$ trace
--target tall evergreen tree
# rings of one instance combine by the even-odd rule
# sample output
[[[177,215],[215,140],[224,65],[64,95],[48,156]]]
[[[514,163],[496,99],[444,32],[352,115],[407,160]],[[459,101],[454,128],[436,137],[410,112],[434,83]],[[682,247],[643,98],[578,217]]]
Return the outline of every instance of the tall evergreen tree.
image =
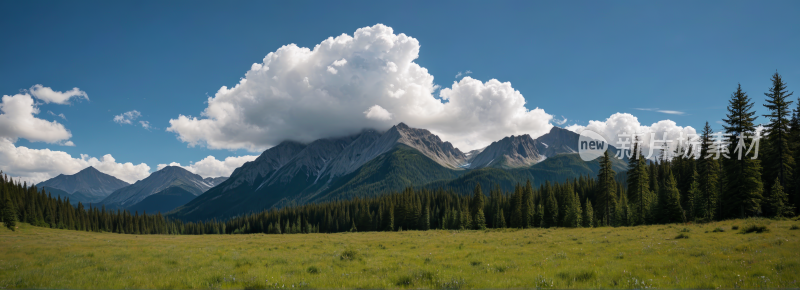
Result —
[[[755,155],[756,147],[747,154],[747,150],[758,140],[747,139],[755,133],[755,112],[752,108],[754,104],[739,85],[731,97],[723,127],[729,136],[729,144],[730,159],[723,159],[725,174],[727,179],[724,199],[725,203],[723,217],[737,217],[742,218],[750,216],[758,216],[761,212],[761,204],[763,188],[761,180],[761,169],[760,160],[752,159]]]
[[[590,201],[587,197],[583,210],[583,214],[582,221],[584,227],[593,227],[594,221],[593,222],[594,214],[593,209]]]
[[[483,209],[479,209],[473,221],[474,229],[478,230],[482,230],[486,229],[486,220],[484,214]]]
[[[662,223],[670,223],[685,222],[684,212],[681,206],[680,195],[675,178],[669,170],[665,175],[665,183],[663,188],[664,204],[661,208],[662,212]]]
[[[698,182],[700,194],[695,196],[695,203],[697,210],[695,218],[706,221],[714,219],[717,206],[717,192],[719,187],[718,174],[719,169],[718,160],[713,158],[711,150],[713,132],[707,121],[701,134],[701,145],[700,156],[697,162],[698,174]]]
[[[608,150],[606,150],[600,160],[600,168],[598,176],[598,181],[599,189],[597,198],[598,208],[601,225],[606,226],[614,224],[614,212],[616,205],[616,188],[615,173],[611,166],[611,162]]]
[[[787,93],[786,86],[779,74],[776,71],[771,80],[772,84],[768,93],[765,93],[766,99],[764,106],[769,110],[769,114],[762,115],[769,119],[769,123],[765,125],[765,137],[766,149],[764,153],[764,160],[763,165],[764,173],[763,180],[770,181],[778,177],[781,187],[785,188],[792,178],[792,171],[795,163],[789,143],[790,139],[790,115],[792,111],[789,106],[794,102],[786,99],[794,93]],[[766,194],[768,198],[771,193],[771,190],[767,190]]]
[[[529,179],[523,189],[521,204],[521,223],[523,228],[528,228],[531,226],[533,217],[534,210],[533,195],[532,186]]]
[[[5,226],[10,230],[15,231],[17,218],[17,214],[14,206],[9,196],[4,199],[4,203],[2,207],[2,220]]]
[[[767,206],[770,208],[771,216],[779,218],[783,217],[792,216],[794,210],[788,202],[788,197],[784,191],[781,185],[778,177],[777,176],[773,184],[770,197],[768,198],[768,202]]]
[[[634,145],[633,153],[629,160],[628,180],[628,186],[627,195],[633,209],[631,224],[634,225],[646,224],[647,213],[650,207],[650,192],[649,175],[645,158],[641,155],[637,141]]]
[[[558,208],[558,203],[553,190],[549,188],[546,192],[546,198],[544,202],[543,227],[554,227],[558,226],[558,215],[559,217]]]
[[[688,201],[684,203],[688,205],[685,209],[688,220],[693,221],[697,221],[698,217],[702,216],[700,206],[698,206],[698,202],[699,198],[702,194],[699,183],[699,175],[696,169],[692,173],[694,177],[687,195]]]

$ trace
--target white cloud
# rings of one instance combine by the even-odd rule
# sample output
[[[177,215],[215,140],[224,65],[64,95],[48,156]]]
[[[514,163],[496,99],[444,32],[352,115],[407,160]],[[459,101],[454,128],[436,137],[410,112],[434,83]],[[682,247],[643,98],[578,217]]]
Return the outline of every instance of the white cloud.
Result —
[[[48,111],[48,114],[62,118],[63,120],[67,120],[67,119],[63,113],[57,114],[57,115],[53,112],[52,111]]]
[[[465,74],[469,75],[467,74],[472,74],[472,71],[471,70],[467,70],[465,73]]]
[[[142,115],[141,114],[140,112],[136,110],[132,110],[119,115],[114,116],[113,121],[120,124],[130,124]]]
[[[37,84],[30,88],[29,92],[33,96],[47,103],[68,104],[70,99],[76,96],[78,99],[83,98],[89,100],[88,96],[86,92],[82,91],[76,87],[71,90],[65,92],[55,91],[48,87],[44,87],[42,84]]]
[[[228,157],[223,160],[218,160],[213,156],[209,156],[193,164],[185,166],[181,166],[179,163],[173,162],[169,164],[158,164],[158,170],[160,170],[167,166],[178,166],[203,177],[218,177],[223,176],[228,177],[237,168],[242,166],[246,162],[255,160],[258,156],[252,155],[244,155],[246,156]]]
[[[455,77],[456,79],[460,77],[461,75],[462,77],[462,72],[459,71]]]
[[[61,124],[55,121],[48,121],[34,117],[40,111],[29,94],[17,94],[13,96],[4,95],[0,104],[0,132],[0,138],[7,138],[13,143],[19,138],[23,138],[33,142],[38,142],[57,143],[71,138],[71,133]]]
[[[392,118],[392,114],[390,113],[386,110],[378,105],[375,105],[371,107],[366,111],[364,113],[368,119],[383,120],[389,120]]]
[[[560,117],[564,118],[562,120],[556,119],[553,120],[553,124],[554,122],[555,124],[560,126],[561,125],[565,124],[568,120],[566,117],[562,116]]]
[[[656,108],[633,108],[637,110],[648,111],[653,111],[667,114],[678,115],[683,115],[686,113],[685,112],[674,110],[664,110]]]
[[[539,109],[529,110],[525,109],[525,98],[508,83],[495,80],[484,82],[466,77],[439,92],[440,99],[433,95],[438,88],[428,70],[413,61],[419,56],[419,41],[404,34],[394,34],[392,28],[380,24],[359,29],[351,36],[345,34],[326,39],[312,49],[290,44],[268,54],[261,63],[254,64],[237,85],[231,88],[224,86],[212,97],[207,98],[208,107],[197,117],[180,115],[171,121],[167,131],[176,133],[179,139],[193,146],[206,146],[213,149],[247,149],[253,151],[261,151],[288,139],[307,142],[322,138],[356,133],[365,128],[386,129],[399,122],[404,122],[410,126],[429,129],[463,150],[479,148],[507,135],[530,134],[536,136],[546,133],[551,127],[552,116]],[[387,114],[367,116],[376,106],[391,114],[391,118],[386,118]],[[328,67],[336,69],[335,74]]]
[[[585,126],[575,124],[567,127],[566,129],[579,133],[587,129],[600,134],[612,145],[617,146],[620,134],[642,134],[641,141],[643,145],[643,149],[642,154],[646,156],[650,154],[650,150],[653,149],[653,157],[656,157],[661,152],[656,148],[664,143],[654,142],[652,148],[650,145],[651,141],[660,140],[664,139],[664,133],[666,133],[666,140],[674,140],[670,145],[670,153],[674,150],[680,139],[684,140],[688,137],[697,134],[696,130],[690,126],[680,127],[674,121],[668,120],[659,121],[648,126],[640,123],[637,117],[627,113],[615,113],[604,121],[589,121],[589,124]],[[655,139],[651,139],[650,133],[655,133]]]
[[[143,128],[146,128],[144,129],[150,130],[152,127],[149,123],[148,121],[139,121],[139,122]]]
[[[143,163],[136,165],[129,162],[119,163],[109,154],[97,158],[82,154],[80,158],[74,158],[64,151],[55,151],[48,149],[30,149],[23,146],[17,147],[8,139],[0,138],[0,169],[5,173],[25,181],[38,183],[61,174],[74,174],[89,166],[93,166],[100,171],[118,178],[124,181],[131,183],[149,176],[150,167]]]

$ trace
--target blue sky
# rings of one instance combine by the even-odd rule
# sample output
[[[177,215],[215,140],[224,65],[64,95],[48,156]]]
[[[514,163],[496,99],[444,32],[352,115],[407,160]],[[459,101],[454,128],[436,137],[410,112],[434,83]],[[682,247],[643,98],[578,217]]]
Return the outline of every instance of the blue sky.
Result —
[[[800,85],[800,1],[461,1],[416,1],[278,2],[256,1],[110,1],[88,2],[0,1],[0,95],[15,95],[38,84],[61,92],[77,87],[88,94],[89,101],[73,99],[69,105],[39,104],[37,118],[58,122],[72,133],[73,147],[19,138],[13,146],[66,152],[76,159],[83,153],[96,158],[110,153],[118,162],[146,163],[153,172],[158,164],[196,162],[210,155],[220,160],[230,156],[258,155],[245,149],[210,149],[202,145],[190,147],[176,132],[167,132],[170,120],[182,115],[198,117],[209,105],[205,102],[223,86],[234,87],[251,67],[275,50],[290,43],[312,48],[329,37],[335,37],[380,23],[419,41],[419,56],[414,62],[427,69],[435,84],[447,89],[471,71],[470,77],[485,83],[491,79],[507,82],[525,98],[527,109],[541,108],[548,114],[569,120],[565,125],[586,125],[589,120],[604,120],[616,112],[631,113],[645,126],[666,119],[699,129],[707,120],[718,130],[728,98],[739,82],[754,100],[759,114],[763,114],[763,93],[767,91],[771,74],[778,70],[792,92]],[[148,121],[152,128],[114,123],[113,117],[134,109],[142,113],[137,121]],[[678,115],[637,108],[684,112]],[[65,119],[47,113],[64,114]]]

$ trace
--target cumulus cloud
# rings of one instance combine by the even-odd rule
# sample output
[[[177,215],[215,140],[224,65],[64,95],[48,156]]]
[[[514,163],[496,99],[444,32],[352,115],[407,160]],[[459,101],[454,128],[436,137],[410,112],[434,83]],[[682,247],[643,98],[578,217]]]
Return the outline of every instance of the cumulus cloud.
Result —
[[[132,110],[119,115],[114,116],[113,121],[119,124],[130,124],[142,115],[141,114],[140,112],[136,110]]]
[[[55,91],[49,87],[45,87],[40,84],[32,86],[29,91],[31,95],[47,103],[68,104],[70,99],[74,97],[79,99],[83,98],[84,99],[89,100],[87,93],[83,91],[76,87],[71,90],[65,92]]]
[[[173,162],[169,164],[158,164],[158,170],[160,170],[167,166],[178,166],[203,177],[218,177],[222,176],[227,177],[237,168],[242,166],[246,162],[255,160],[258,156],[254,155],[244,155],[246,156],[228,157],[223,160],[218,160],[213,156],[209,156],[195,163],[185,166],[180,165],[179,163]]]
[[[149,122],[147,121],[139,121],[139,122],[143,128],[146,128],[144,129],[150,130],[152,128]]]
[[[651,158],[657,157],[664,143],[657,140],[673,140],[668,144],[671,153],[677,147],[679,140],[685,141],[689,137],[696,137],[697,132],[693,127],[689,126],[682,127],[677,125],[674,121],[668,120],[659,121],[650,125],[644,125],[639,122],[638,118],[628,113],[615,113],[604,121],[589,121],[589,124],[585,126],[575,124],[565,128],[578,133],[584,130],[591,130],[601,135],[612,145],[616,146],[620,138],[620,134],[635,134],[639,135],[643,147],[642,154],[646,156],[650,155],[651,149],[653,153]],[[663,137],[666,132],[666,139]],[[652,137],[651,133],[656,133]]]
[[[389,120],[392,118],[392,114],[390,113],[386,110],[378,105],[375,105],[371,107],[366,111],[364,113],[368,119],[383,120]]]
[[[11,176],[19,178],[24,181],[38,183],[61,174],[74,174],[89,166],[93,166],[101,172],[114,176],[126,182],[132,183],[148,176],[150,167],[143,163],[136,165],[129,162],[119,163],[109,154],[97,158],[82,154],[79,158],[74,158],[66,152],[47,149],[32,149],[22,146],[17,147],[8,139],[0,138],[0,170]]]
[[[531,110],[525,109],[525,98],[508,83],[492,79],[486,82],[466,77],[439,91],[440,99],[433,95],[438,88],[428,70],[413,61],[418,58],[420,47],[418,40],[403,34],[394,34],[392,28],[380,24],[359,29],[352,36],[344,34],[326,39],[312,49],[290,44],[268,54],[262,62],[253,64],[238,84],[231,88],[223,86],[207,101],[208,107],[198,116],[181,115],[171,120],[167,131],[176,133],[178,138],[192,146],[206,146],[213,149],[247,149],[251,151],[261,151],[288,139],[307,142],[322,138],[356,133],[365,128],[386,129],[399,122],[404,122],[410,126],[428,129],[463,150],[479,148],[507,135],[530,134],[536,136],[546,133],[551,127],[552,116],[538,108]]]
[[[14,142],[19,138],[23,138],[33,142],[38,142],[57,143],[71,138],[71,133],[61,124],[55,121],[49,121],[37,118],[34,116],[40,112],[33,99],[29,94],[17,94],[12,96],[4,95],[0,104],[0,132],[0,139],[4,138]]]

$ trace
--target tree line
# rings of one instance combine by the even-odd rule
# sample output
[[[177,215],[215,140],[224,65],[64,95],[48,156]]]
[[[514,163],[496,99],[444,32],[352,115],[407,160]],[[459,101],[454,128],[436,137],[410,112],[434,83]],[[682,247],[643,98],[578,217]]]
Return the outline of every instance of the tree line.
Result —
[[[22,221],[35,226],[86,231],[134,234],[233,234],[256,233],[276,234],[449,229],[627,226],[684,222],[698,222],[758,216],[777,217],[794,216],[800,199],[800,167],[795,162],[800,156],[800,102],[794,110],[781,75],[776,72],[772,77],[772,85],[765,95],[767,112],[763,141],[744,137],[756,133],[754,104],[739,85],[728,102],[726,117],[723,121],[725,143],[715,143],[715,134],[707,122],[701,133],[699,146],[678,146],[672,154],[662,147],[659,159],[651,160],[644,157],[638,142],[633,142],[624,178],[619,178],[612,168],[608,150],[600,159],[600,170],[596,177],[584,176],[561,183],[546,182],[534,188],[529,181],[505,192],[498,186],[484,190],[478,183],[470,193],[446,189],[411,188],[375,197],[341,200],[275,209],[243,215],[223,221],[184,222],[151,214],[92,207],[72,206],[68,199],[55,198],[31,185],[14,181],[5,176],[0,179],[0,219],[12,230],[16,221]],[[731,158],[716,158],[721,154]],[[756,146],[756,150],[744,150]]]

